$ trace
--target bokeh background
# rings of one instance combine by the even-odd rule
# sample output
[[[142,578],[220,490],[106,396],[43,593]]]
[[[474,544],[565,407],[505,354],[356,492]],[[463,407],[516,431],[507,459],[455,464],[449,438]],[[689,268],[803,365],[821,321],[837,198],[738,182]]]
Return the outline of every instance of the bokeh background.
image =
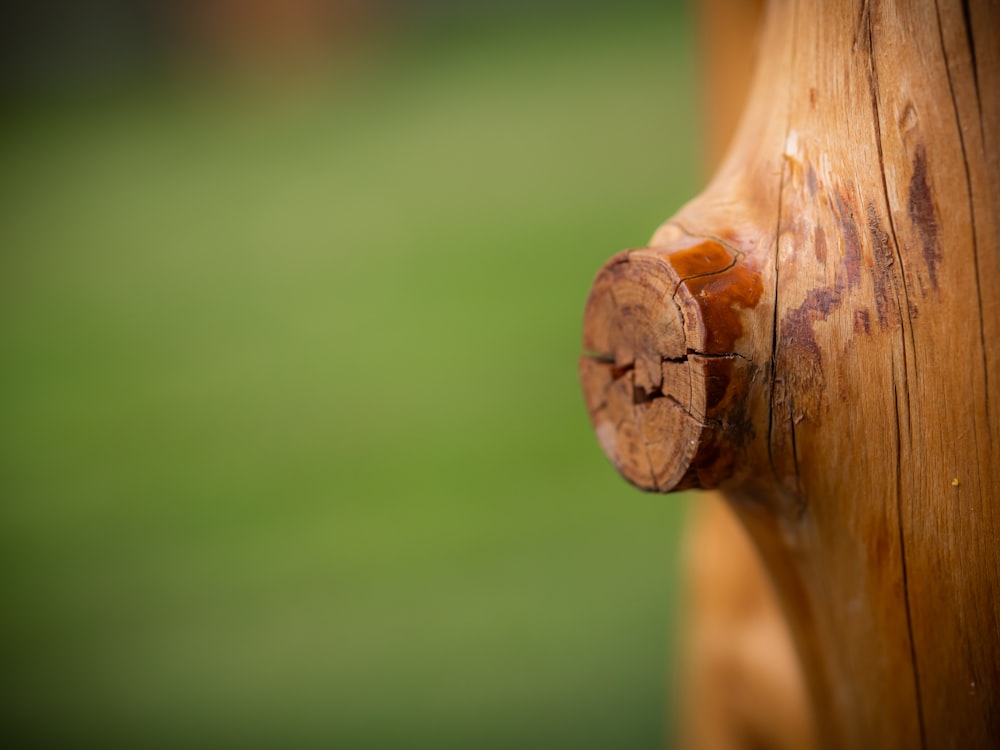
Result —
[[[698,188],[696,76],[689,9],[669,2],[223,0],[43,1],[0,10],[0,593],[0,728],[6,747],[363,748],[661,748],[672,737],[679,550],[686,499],[643,495],[617,478],[590,432],[576,377],[582,308],[595,270],[617,249],[638,245]]]

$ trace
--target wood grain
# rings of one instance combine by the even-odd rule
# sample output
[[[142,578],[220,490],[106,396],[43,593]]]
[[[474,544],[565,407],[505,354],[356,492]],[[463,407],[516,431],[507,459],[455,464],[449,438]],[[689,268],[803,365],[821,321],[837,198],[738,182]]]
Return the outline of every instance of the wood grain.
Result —
[[[677,276],[674,293],[650,296],[619,320],[580,366],[589,405],[614,388],[632,392],[630,418],[642,445],[668,446],[652,471],[622,457],[619,442],[603,441],[615,465],[636,485],[662,491],[688,486],[720,487],[753,538],[772,576],[803,662],[821,743],[830,748],[997,747],[1000,743],[1000,357],[994,343],[1000,331],[1000,247],[996,224],[1000,209],[1000,12],[995,4],[775,0],[766,8],[758,67],[743,120],[726,158],[708,188],[658,230],[647,247],[624,257],[654,259],[661,288]],[[658,353],[664,366],[685,355],[700,368],[681,375],[663,367],[662,387],[699,426],[675,429],[637,409]],[[668,352],[645,348],[636,360],[624,341],[650,341],[649,325],[672,315],[678,332]],[[604,315],[597,286],[584,323],[589,332]],[[607,407],[592,410],[596,430],[622,415]],[[607,266],[601,283],[616,294],[624,282]],[[683,265],[698,247],[700,269]],[[723,251],[731,262],[723,266],[710,260]],[[678,397],[686,381],[695,396]],[[715,371],[698,357],[716,358]]]

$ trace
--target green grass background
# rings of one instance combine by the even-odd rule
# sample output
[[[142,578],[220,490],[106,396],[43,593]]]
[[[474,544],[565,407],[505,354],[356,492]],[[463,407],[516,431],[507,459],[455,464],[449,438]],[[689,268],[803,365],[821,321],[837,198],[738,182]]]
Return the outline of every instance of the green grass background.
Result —
[[[681,498],[643,495],[626,485],[606,463],[590,431],[576,376],[582,307],[596,268],[614,251],[643,242],[696,188],[696,123],[688,19],[674,9],[606,7],[573,20],[495,24],[403,37],[321,85],[270,96],[206,82],[194,88],[159,82],[128,92],[5,109],[0,157],[0,545],[3,733],[21,745],[292,748],[659,748],[668,738]]]

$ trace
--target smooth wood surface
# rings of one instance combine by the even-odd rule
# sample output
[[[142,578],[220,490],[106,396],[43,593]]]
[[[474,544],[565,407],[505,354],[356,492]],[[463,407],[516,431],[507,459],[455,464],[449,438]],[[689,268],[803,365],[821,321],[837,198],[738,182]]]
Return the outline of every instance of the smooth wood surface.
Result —
[[[720,487],[760,549],[789,621],[803,665],[822,746],[842,748],[986,748],[1000,745],[1000,358],[1000,247],[996,225],[1000,211],[1000,15],[996,3],[800,2],[777,0],[767,7],[755,80],[736,140],[710,186],[657,231],[647,248],[617,258],[604,269],[589,303],[582,370],[584,391],[596,430],[612,460],[632,483],[653,491],[689,486]],[[675,290],[637,304],[615,302],[620,284],[646,284]],[[674,320],[658,374],[653,366],[660,329],[649,322]]]
[[[683,556],[685,587],[682,612],[683,632],[680,679],[677,690],[680,699],[678,746],[692,750],[729,750],[740,748],[779,750],[809,750],[817,746],[815,726],[799,659],[769,577],[747,533],[725,502],[709,492],[696,502],[686,530]]]

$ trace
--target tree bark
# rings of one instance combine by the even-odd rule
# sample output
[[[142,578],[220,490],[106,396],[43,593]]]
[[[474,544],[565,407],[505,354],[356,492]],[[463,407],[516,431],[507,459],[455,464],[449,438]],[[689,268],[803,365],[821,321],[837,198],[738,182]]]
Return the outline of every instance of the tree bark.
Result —
[[[598,440],[625,478],[645,490],[720,488],[752,537],[772,577],[803,664],[820,741],[829,748],[993,747],[1000,744],[1000,356],[1000,239],[1000,12],[994,2],[928,3],[775,0],[766,9],[755,81],[733,146],[709,187],[657,231],[647,247],[618,254],[599,272],[586,307],[581,378]]]

